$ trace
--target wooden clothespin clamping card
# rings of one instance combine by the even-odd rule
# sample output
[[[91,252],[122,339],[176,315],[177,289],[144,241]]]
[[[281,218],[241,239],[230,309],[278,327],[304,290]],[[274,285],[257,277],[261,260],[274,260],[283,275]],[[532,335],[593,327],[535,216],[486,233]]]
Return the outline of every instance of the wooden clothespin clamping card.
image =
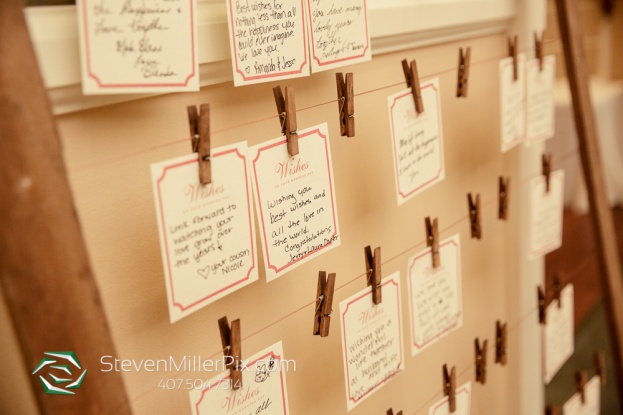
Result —
[[[379,247],[375,248],[374,255],[370,246],[366,246],[364,249],[366,271],[367,281],[367,285],[372,287],[372,296],[374,304],[380,304],[382,301],[382,292],[381,281],[382,277],[381,264],[381,248]]]
[[[449,372],[447,366],[445,363],[443,366],[443,390],[444,396],[448,396],[449,409],[452,414],[456,411],[456,369],[454,366]]]
[[[501,320],[497,320],[496,325],[495,362],[505,366],[507,362],[507,323],[501,324]]]
[[[468,192],[468,207],[470,222],[471,233],[471,237],[477,239],[481,239],[482,235],[481,224],[480,197],[480,195],[476,194],[475,198],[472,198],[472,194]]]
[[[341,136],[354,137],[355,133],[354,103],[353,73],[347,73],[345,77],[340,71],[336,76],[338,103],[340,126],[340,130]]]
[[[537,288],[537,292],[539,323],[544,326],[547,322],[546,307],[546,297],[544,289],[540,286],[538,286]]]
[[[293,156],[299,154],[298,142],[298,138],[295,101],[294,86],[286,86],[285,91],[285,98],[280,86],[275,86],[273,90],[275,100],[281,125],[281,133],[286,136],[287,142],[288,155]]]
[[[321,337],[325,337],[329,335],[329,331],[331,318],[332,306],[336,275],[335,273],[331,273],[327,276],[325,271],[320,271],[318,277],[317,295],[313,331],[313,335],[318,335]]]
[[[463,52],[463,48],[459,48],[458,76],[456,97],[465,97],[466,99],[468,91],[468,86],[469,68],[470,62],[471,48],[467,47],[464,54]]]
[[[500,175],[499,180],[498,207],[498,219],[503,220],[508,220],[508,205],[510,186],[510,178],[508,177],[506,178]]]
[[[220,333],[226,364],[230,371],[231,385],[232,389],[238,389],[242,388],[241,348],[241,340],[240,319],[233,320],[230,327],[226,316],[219,319],[218,321]]]
[[[477,337],[475,340],[475,363],[476,381],[484,385],[486,382],[486,372],[487,356],[487,352],[488,340],[484,339],[483,343],[481,348],[479,340]]]
[[[560,415],[560,406],[556,405],[547,405],[545,409],[545,415]]]
[[[596,352],[593,357],[594,361],[595,375],[599,376],[601,386],[606,386],[606,371],[605,352]]]
[[[588,381],[588,375],[586,371],[576,371],[575,374],[575,387],[576,391],[580,396],[582,405],[586,402],[585,386]]]
[[[393,409],[391,408],[386,411],[386,415],[394,415]],[[402,411],[398,411],[396,415],[402,415]]]
[[[191,136],[191,143],[192,151],[198,153],[199,177],[200,184],[207,184],[211,183],[210,143],[210,131],[209,104],[201,104],[200,109],[198,114],[196,106],[192,105],[187,107],[189,125]]]
[[[542,173],[545,178],[545,184],[546,192],[548,192],[549,194],[550,188],[550,179],[552,162],[552,158],[551,154],[543,154],[542,157]]]
[[[539,70],[542,71],[543,69],[543,33],[542,31],[540,37],[535,30],[534,34],[535,52],[535,56],[537,60],[538,58],[539,64]]]
[[[426,217],[425,220],[426,237],[426,241],[427,247],[432,247],[432,262],[433,268],[438,268],[440,265],[439,240],[438,227],[438,220],[439,219],[435,218],[431,221],[430,217]]]
[[[517,47],[518,41],[517,35],[512,38],[510,36],[508,39],[508,50],[509,56],[513,58],[513,80],[516,81],[519,79],[518,66],[518,57],[517,59],[518,51]]]
[[[412,60],[409,65],[408,60],[404,59],[402,63],[403,70],[407,86],[411,88],[414,100],[416,110],[417,114],[424,112],[423,100],[422,99],[420,84],[416,61]]]

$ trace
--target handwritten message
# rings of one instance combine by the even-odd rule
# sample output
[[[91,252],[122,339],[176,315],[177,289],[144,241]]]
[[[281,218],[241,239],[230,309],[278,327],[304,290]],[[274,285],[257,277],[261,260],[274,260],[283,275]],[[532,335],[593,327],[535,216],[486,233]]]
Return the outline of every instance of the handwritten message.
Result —
[[[545,176],[540,176],[536,177],[530,181],[530,211],[529,234],[529,259],[539,258],[548,253],[559,248],[562,244],[562,226],[564,202],[564,171],[558,170],[550,174],[550,191],[546,192]]]
[[[601,388],[599,376],[594,376],[584,386],[585,400],[584,404],[579,393],[575,393],[563,406],[563,415],[599,415],[601,412]]]
[[[238,86],[291,78],[309,75],[309,64],[307,58],[307,49],[303,0],[227,0],[227,8],[230,36],[230,46],[232,58],[234,85]]]
[[[412,356],[416,355],[449,333],[461,327],[463,321],[462,308],[460,247],[460,237],[458,234],[440,242],[440,249],[441,265],[436,269],[432,267],[432,259],[431,249],[429,248],[410,258],[408,262],[409,290],[411,316]]]
[[[340,245],[337,211],[327,125],[322,124],[299,132],[299,155],[290,157],[288,153],[285,137],[281,137],[251,148],[250,153],[255,189],[255,198],[260,222],[261,238],[265,256],[266,274],[267,281],[271,281],[307,261]]]
[[[569,284],[561,291],[561,297],[560,308],[558,305],[558,301],[554,300],[546,309],[546,324],[543,329],[544,380],[547,385],[563,365],[574,353],[574,294],[573,285]]]
[[[338,2],[334,0],[306,0],[308,9],[312,62],[312,73],[366,61],[371,59],[371,53],[366,4],[366,0],[342,0]]]
[[[514,81],[513,74],[513,59],[509,57],[502,59],[499,63],[500,95],[501,121],[501,148],[503,153],[507,151],[524,141],[525,137],[525,124],[526,120],[525,107],[525,54],[518,54],[517,61],[518,75],[518,79]]]
[[[449,404],[449,397],[444,397],[429,408],[429,415],[469,415],[471,411],[471,382],[468,382],[456,388],[455,396],[456,402],[456,410],[451,414]]]
[[[382,280],[381,290],[383,300],[381,304],[375,305],[372,300],[372,292],[370,287],[364,289],[340,303],[340,311],[342,323],[342,343],[348,412],[404,370],[404,361],[402,329],[402,321],[400,301],[400,273],[395,273]]]
[[[441,118],[441,108],[439,90],[439,80],[436,78],[421,85],[421,92],[425,111],[417,115],[411,89],[406,89],[388,97],[388,102],[394,161],[395,178],[398,204],[400,205],[426,189],[441,181],[445,178],[445,171],[443,147],[443,138]]]
[[[199,91],[198,62],[196,48],[196,0],[164,0],[147,2],[139,0],[83,0],[77,2],[82,70],[82,84],[84,94],[131,93],[189,91]]]
[[[253,217],[246,142],[214,149],[211,154],[212,184],[200,185],[198,178],[198,162],[196,153],[152,165],[151,169],[162,256],[171,323],[258,279]]]
[[[244,368],[242,378],[242,389],[232,389],[229,372],[225,372],[218,376],[204,383],[202,388],[192,389],[189,395],[193,415],[210,415],[215,414],[238,415],[288,415],[289,411],[285,373],[289,370],[295,370],[295,362],[284,360],[282,343],[279,342],[256,354],[244,362]]]
[[[555,123],[554,110],[555,61],[555,56],[551,55],[543,57],[543,67],[540,71],[539,64],[539,59],[529,60],[526,66],[527,89],[527,114],[526,143],[530,144],[549,139],[554,135],[554,127]]]

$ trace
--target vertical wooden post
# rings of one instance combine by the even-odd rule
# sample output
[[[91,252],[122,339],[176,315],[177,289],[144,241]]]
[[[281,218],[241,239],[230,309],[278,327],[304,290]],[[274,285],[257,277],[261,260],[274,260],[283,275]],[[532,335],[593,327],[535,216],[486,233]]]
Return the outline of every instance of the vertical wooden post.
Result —
[[[564,49],[565,60],[572,98],[575,121],[583,170],[589,197],[591,215],[599,260],[600,272],[607,314],[619,396],[623,396],[623,282],[621,274],[621,266],[611,210],[608,202],[600,157],[596,128],[588,84],[590,76],[587,66],[583,42],[583,36],[575,0],[556,0],[558,11],[558,18]]]
[[[100,360],[103,355],[116,356],[98,290],[93,277],[75,210],[63,161],[61,147],[23,15],[23,2],[19,0],[2,0],[0,5],[0,127],[0,282],[27,369],[32,372],[44,356],[44,352],[74,351],[83,368],[88,371],[80,388],[71,396],[46,394],[36,374],[30,377],[40,412],[44,414],[131,414],[120,372],[102,373]]]

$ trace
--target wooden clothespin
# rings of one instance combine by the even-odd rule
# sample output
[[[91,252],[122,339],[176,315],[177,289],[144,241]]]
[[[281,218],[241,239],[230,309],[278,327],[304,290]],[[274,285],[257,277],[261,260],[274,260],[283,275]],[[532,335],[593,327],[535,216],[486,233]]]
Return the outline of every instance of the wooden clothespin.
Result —
[[[519,77],[518,69],[517,54],[518,50],[517,49],[517,42],[518,44],[517,36],[515,36],[512,39],[509,35],[508,42],[509,56],[513,58],[513,81],[517,81]]]
[[[562,288],[561,278],[561,274],[557,273],[553,278],[553,286],[554,298],[557,302],[558,309],[559,307],[560,309],[562,305],[561,302],[561,293],[563,286]]]
[[[422,99],[419,79],[416,61],[412,60],[409,64],[405,58],[402,62],[403,70],[407,86],[411,88],[415,104],[415,107],[417,114],[424,112],[423,100]]]
[[[552,155],[550,154],[543,154],[542,157],[542,173],[545,177],[546,188],[546,192],[549,193],[550,189],[550,179],[552,160]]]
[[[394,415],[393,410],[392,408],[391,408],[386,411],[386,415]],[[402,415],[402,411],[400,411],[395,415]]]
[[[242,386],[242,373],[240,361],[241,361],[241,340],[240,319],[233,320],[230,327],[226,316],[218,319],[220,334],[226,362],[226,366],[230,368],[231,387],[234,389],[240,389]]]
[[[472,194],[468,192],[468,205],[469,213],[471,228],[471,238],[481,239],[482,234],[481,225],[480,197],[477,193],[475,198],[472,198]]]
[[[438,220],[439,219],[435,218],[431,221],[430,217],[426,217],[425,220],[426,235],[426,239],[427,247],[432,247],[432,260],[433,268],[438,268],[440,265],[439,240],[438,233]]]
[[[476,382],[479,382],[484,385],[486,382],[486,364],[488,340],[484,340],[482,347],[480,347],[480,343],[478,337],[475,340],[475,362],[476,378]]]
[[[543,325],[546,324],[546,302],[545,293],[544,289],[540,286],[538,286],[537,288],[538,302],[539,323]]]
[[[507,362],[507,323],[501,324],[500,320],[496,320],[496,327],[495,362],[505,366]]]
[[[340,130],[341,136],[354,137],[355,133],[354,103],[353,73],[347,73],[345,77],[340,71],[336,76],[338,103],[340,122]]]
[[[560,413],[560,406],[556,405],[550,405],[552,404],[548,405],[547,405],[545,409],[545,415],[559,415]]]
[[[504,178],[503,176],[499,176],[499,186],[498,209],[498,219],[507,220],[508,216],[508,205],[510,186],[510,177]]]
[[[454,413],[456,410],[456,399],[455,395],[456,391],[456,369],[454,366],[449,372],[446,363],[443,366],[443,390],[444,396],[448,396],[449,402],[449,408],[451,413]]]
[[[281,125],[281,133],[285,135],[287,140],[287,146],[289,155],[292,156],[299,154],[296,114],[294,87],[289,85],[285,87],[285,99],[281,87],[277,86],[273,88],[273,91]]]
[[[327,276],[325,271],[320,271],[318,277],[318,281],[316,307],[313,330],[313,334],[322,337],[327,337],[329,333],[330,322],[331,318],[332,306],[336,275],[335,273],[331,273]]]
[[[463,52],[463,48],[459,48],[458,76],[457,89],[456,93],[457,97],[462,97],[466,98],[468,91],[468,86],[469,68],[470,62],[471,48],[467,47],[464,54]]]
[[[593,359],[594,359],[595,373],[600,379],[600,383],[602,387],[606,385],[606,371],[605,352],[595,352]]]
[[[198,114],[196,106],[192,105],[187,107],[188,118],[191,136],[191,145],[192,151],[198,153],[199,177],[200,184],[207,184],[211,183],[210,139],[209,104],[201,104],[200,109]]]
[[[543,71],[543,33],[542,31],[540,37],[535,30],[534,34],[535,50],[535,56],[539,61],[539,71]]]
[[[381,248],[379,247],[375,248],[374,255],[370,246],[366,246],[364,249],[365,262],[367,279],[367,285],[372,287],[373,300],[374,304],[380,304],[382,301],[382,293],[381,280],[382,276],[381,267]]]
[[[588,375],[586,371],[576,371],[575,374],[575,386],[576,392],[580,393],[581,403],[585,404],[586,399],[585,392],[585,384],[587,383],[588,379]]]

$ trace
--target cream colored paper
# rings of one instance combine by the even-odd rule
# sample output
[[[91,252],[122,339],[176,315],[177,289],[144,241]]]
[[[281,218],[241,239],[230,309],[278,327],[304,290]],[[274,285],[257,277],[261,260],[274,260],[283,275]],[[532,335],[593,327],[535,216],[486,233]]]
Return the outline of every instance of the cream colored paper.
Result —
[[[226,0],[234,86],[240,86],[286,79],[310,75],[303,0]]]
[[[469,415],[471,410],[471,382],[467,382],[456,389],[455,393],[456,403],[456,409],[452,414],[450,411],[448,397],[444,397],[429,408],[429,415]]]
[[[338,2],[331,0],[306,0],[309,26],[312,72],[317,72],[371,60],[370,38],[368,25],[366,0],[342,0]]]
[[[462,327],[463,321],[461,275],[460,236],[457,234],[439,243],[441,266],[435,270],[432,266],[432,258],[431,247],[409,258],[408,265],[409,298],[411,329],[411,348],[413,357],[418,354],[448,334]]]
[[[561,308],[558,307],[558,301],[554,300],[546,309],[546,322],[543,331],[544,383],[549,383],[564,364],[574,354],[574,292],[572,284],[568,284],[561,292]]]
[[[598,376],[594,376],[584,385],[585,397],[585,403],[582,405],[580,393],[576,393],[563,405],[563,415],[600,415],[600,397],[601,393],[600,386],[600,380]]]
[[[518,80],[513,80],[513,59],[509,57],[502,59],[499,63],[500,98],[501,134],[501,151],[505,152],[523,142],[525,138],[525,125],[526,121],[525,106],[526,97],[525,80],[525,54],[517,54]]]
[[[289,156],[285,137],[280,137],[250,148],[249,152],[262,245],[264,252],[267,282],[272,280],[327,251],[340,245],[340,240],[335,191],[328,133],[326,123],[298,132],[299,148],[299,155]]]
[[[559,248],[562,243],[562,225],[564,201],[564,171],[558,170],[550,173],[550,191],[546,193],[546,185],[544,176],[539,176],[531,180],[529,184],[530,188],[529,249],[529,259],[539,258],[548,253]]]
[[[221,298],[226,295],[257,280],[258,276],[255,230],[246,141],[228,146],[212,149],[211,156],[212,184],[203,185],[199,183],[197,154],[193,153],[173,159],[153,164],[151,168],[153,190],[154,194],[170,320],[174,322]]]
[[[203,387],[191,390],[189,394],[192,415],[212,415],[216,414],[239,415],[257,414],[266,415],[289,415],[286,381],[286,372],[295,368],[295,362],[285,360],[281,340],[270,347],[245,360],[242,378],[242,388],[235,390],[231,387],[230,373],[227,371],[204,383]]]
[[[340,311],[342,334],[342,344],[347,405],[348,412],[404,370],[404,359],[402,329],[402,320],[400,300],[400,273],[395,273],[382,280],[382,304],[375,305],[372,300],[372,292],[370,286],[340,302]]]
[[[556,60],[554,55],[548,55],[543,58],[543,71],[539,70],[539,59],[529,60],[526,65],[526,104],[527,108],[526,113],[527,120],[526,133],[526,143],[531,144],[545,140],[553,137],[555,125],[554,106],[554,90],[556,67]]]
[[[445,178],[445,172],[439,79],[435,78],[420,85],[424,109],[423,113],[417,115],[411,89],[406,89],[388,97],[388,102],[394,166],[394,173],[398,205],[402,204]]]
[[[196,0],[173,0],[157,2],[134,0],[80,0],[76,2],[78,20],[82,74],[82,89],[84,94],[109,94],[199,91],[199,77],[197,53],[196,14]]]

